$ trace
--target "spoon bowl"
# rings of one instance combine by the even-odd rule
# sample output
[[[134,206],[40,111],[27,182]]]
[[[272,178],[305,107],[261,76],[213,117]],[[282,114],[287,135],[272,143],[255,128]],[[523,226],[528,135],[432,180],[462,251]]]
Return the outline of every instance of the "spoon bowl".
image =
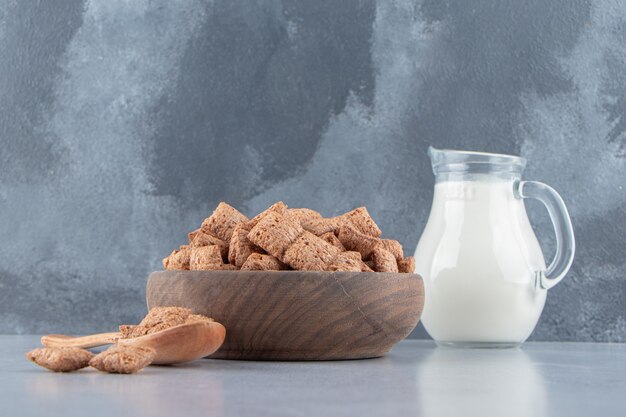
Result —
[[[222,324],[209,321],[198,321],[192,323],[179,325],[150,334],[134,338],[123,339],[118,332],[97,334],[79,337],[75,337],[64,335],[46,335],[41,338],[42,345],[48,347],[69,347],[90,348],[110,344],[147,347],[156,350],[156,356],[152,364],[163,365],[192,361],[212,354],[221,346],[225,339],[226,331]]]
[[[134,338],[124,339],[118,339],[117,344],[122,345],[149,347],[156,351],[156,356],[152,364],[163,365],[179,363],[191,361],[208,356],[216,351],[223,343],[226,333],[224,326],[216,322],[206,322],[201,321],[177,326],[154,333]]]

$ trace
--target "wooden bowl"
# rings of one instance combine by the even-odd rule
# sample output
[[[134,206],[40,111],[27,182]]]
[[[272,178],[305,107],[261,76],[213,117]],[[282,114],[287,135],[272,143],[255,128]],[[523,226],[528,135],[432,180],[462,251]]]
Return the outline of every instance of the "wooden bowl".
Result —
[[[178,306],[191,308],[195,312],[211,317],[226,326],[226,339],[222,346],[211,358],[257,360],[330,360],[368,358],[382,356],[408,335],[417,324],[423,308],[424,292],[422,278],[417,274],[297,271],[160,271],[151,273],[147,286],[147,298],[148,308],[159,306]]]

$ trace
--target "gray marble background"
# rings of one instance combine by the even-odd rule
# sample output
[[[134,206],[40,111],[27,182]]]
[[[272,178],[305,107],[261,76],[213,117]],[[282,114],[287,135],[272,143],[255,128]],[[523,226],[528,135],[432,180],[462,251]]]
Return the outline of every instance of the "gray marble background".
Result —
[[[108,331],[115,323],[136,321],[144,312],[145,277],[223,199],[251,214],[280,198],[292,206],[314,207],[329,216],[365,204],[387,235],[398,237],[411,253],[427,220],[434,181],[426,153],[427,145],[518,154],[529,158],[525,178],[545,181],[561,192],[570,209],[578,244],[577,258],[567,278],[549,294],[543,315],[532,339],[626,342],[626,0],[385,1],[263,0],[253,1],[77,0],[57,2],[0,0],[0,333]],[[554,248],[547,214],[536,204],[527,205],[548,259]],[[426,337],[420,327],[413,336]]]

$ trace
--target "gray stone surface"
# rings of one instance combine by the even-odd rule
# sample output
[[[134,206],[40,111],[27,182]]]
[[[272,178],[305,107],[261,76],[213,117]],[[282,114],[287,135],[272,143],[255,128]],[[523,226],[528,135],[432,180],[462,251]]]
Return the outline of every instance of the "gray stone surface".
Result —
[[[143,299],[146,275],[223,199],[251,214],[279,198],[294,206],[309,206],[330,215],[366,204],[388,236],[398,237],[411,253],[428,218],[433,181],[426,153],[427,145],[520,154],[530,159],[525,178],[545,181],[561,192],[570,209],[578,241],[577,257],[569,276],[549,294],[544,314],[532,338],[540,340],[626,341],[626,190],[626,1],[488,1],[255,1],[241,2],[112,0],[49,2],[0,0],[0,321],[0,332],[86,332],[111,329],[112,324],[137,320],[145,311]],[[528,204],[536,229],[549,258],[553,245],[549,221],[541,206]],[[426,336],[420,327],[413,336]]]
[[[0,336],[0,401],[3,405],[3,415],[18,416],[151,416],[369,416],[529,416],[585,416],[595,415],[620,416],[626,407],[625,389],[626,344],[528,343],[522,349],[500,350],[451,350],[434,347],[433,342],[409,340],[400,343],[385,358],[350,361],[317,362],[261,362],[202,360],[174,367],[149,367],[135,375],[109,375],[88,368],[72,374],[54,374],[26,361],[22,354],[39,343],[36,336]]]

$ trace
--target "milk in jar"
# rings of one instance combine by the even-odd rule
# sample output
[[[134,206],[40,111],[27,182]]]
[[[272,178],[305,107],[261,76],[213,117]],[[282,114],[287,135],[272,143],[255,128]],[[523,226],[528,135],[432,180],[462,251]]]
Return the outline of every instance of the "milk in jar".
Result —
[[[426,330],[440,345],[483,346],[503,347],[516,345],[526,340],[535,327],[544,306],[547,291],[538,280],[547,269],[540,246],[529,222],[520,190],[520,178],[524,163],[523,159],[512,156],[469,152],[465,155],[443,155],[439,161],[433,161],[436,177],[431,213],[415,253],[416,271],[424,278],[425,300],[422,322]],[[488,155],[486,162],[472,162],[483,155]],[[434,150],[430,152],[458,152]]]

